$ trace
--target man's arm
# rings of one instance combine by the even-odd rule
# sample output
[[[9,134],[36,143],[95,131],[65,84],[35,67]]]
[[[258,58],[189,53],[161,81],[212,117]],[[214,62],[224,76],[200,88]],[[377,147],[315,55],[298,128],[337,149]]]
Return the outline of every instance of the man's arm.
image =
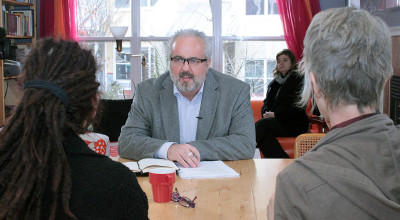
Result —
[[[213,130],[226,126],[225,136],[218,136],[210,137],[206,140],[198,140],[188,143],[197,148],[201,155],[201,160],[229,160],[250,159],[254,157],[256,143],[255,140],[255,129],[253,116],[250,101],[250,85],[242,83],[240,88],[235,88],[235,94],[221,94],[221,97],[219,101],[219,108],[215,117],[213,126],[209,135],[213,135]],[[226,102],[233,103],[232,107],[225,109],[224,106],[229,106]],[[231,98],[235,96],[235,100]]]
[[[121,129],[121,133],[118,142],[118,152],[120,156],[126,158],[135,160],[139,160],[145,158],[152,158],[162,144],[166,143],[166,140],[157,139],[152,137],[152,120],[162,120],[160,119],[155,119],[151,117],[152,105],[149,101],[144,98],[142,94],[142,88],[140,83],[136,89],[135,98],[130,111],[125,125]],[[144,92],[146,92],[144,88]]]

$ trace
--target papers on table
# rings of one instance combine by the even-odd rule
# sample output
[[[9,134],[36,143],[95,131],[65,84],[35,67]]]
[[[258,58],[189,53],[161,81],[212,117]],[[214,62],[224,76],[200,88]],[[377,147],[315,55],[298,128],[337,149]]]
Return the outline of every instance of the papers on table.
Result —
[[[184,168],[181,164],[177,163],[179,170],[177,171],[179,176],[183,179],[190,179],[209,178],[213,178],[234,177],[238,177],[241,175],[221,161],[201,161],[200,164],[202,166],[195,168]]]

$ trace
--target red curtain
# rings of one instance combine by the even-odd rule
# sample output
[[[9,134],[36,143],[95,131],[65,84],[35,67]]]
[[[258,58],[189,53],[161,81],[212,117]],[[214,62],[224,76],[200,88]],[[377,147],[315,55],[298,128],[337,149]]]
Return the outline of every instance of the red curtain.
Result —
[[[302,57],[303,48],[304,48],[303,42],[305,35],[307,29],[314,15],[321,11],[320,6],[319,0],[276,0],[279,14],[283,24],[285,40],[289,49],[295,54],[297,59],[300,60]]]
[[[40,37],[52,37],[61,38],[65,40],[73,40],[78,41],[77,31],[76,10],[76,0],[40,0]]]

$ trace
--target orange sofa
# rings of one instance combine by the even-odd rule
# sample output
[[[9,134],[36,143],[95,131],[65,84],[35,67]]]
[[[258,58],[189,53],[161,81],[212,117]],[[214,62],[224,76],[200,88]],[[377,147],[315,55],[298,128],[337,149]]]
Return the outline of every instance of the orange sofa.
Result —
[[[310,98],[306,111],[308,116],[309,116],[309,121],[310,125],[309,130],[310,133],[325,133],[330,130],[329,129],[323,118],[318,117],[320,116],[312,115],[311,110],[312,103]],[[277,139],[285,152],[289,155],[290,158],[294,158],[294,151],[295,141],[296,137],[278,137]],[[251,101],[251,105],[253,112],[254,122],[258,122],[257,121],[262,118],[261,113],[261,109],[263,105],[263,100],[261,99],[252,99]],[[262,157],[264,157],[261,152],[260,150],[261,156]]]
[[[295,138],[291,137],[279,137],[277,138],[284,151],[288,154],[290,158],[294,158],[294,152]],[[261,109],[263,105],[263,99],[252,99],[251,101],[251,105],[253,112],[254,122],[256,122],[260,119],[262,118],[261,113]],[[260,150],[261,157],[264,158],[264,157]]]

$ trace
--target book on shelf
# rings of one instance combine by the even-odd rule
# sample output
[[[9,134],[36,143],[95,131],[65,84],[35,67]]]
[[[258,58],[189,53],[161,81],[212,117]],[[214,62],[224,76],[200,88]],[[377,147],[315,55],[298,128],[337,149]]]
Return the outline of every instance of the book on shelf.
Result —
[[[146,158],[135,162],[124,162],[123,164],[133,171],[133,172],[148,173],[151,169],[158,168],[169,168],[177,170],[179,170],[178,166],[172,161],[166,159]]]
[[[33,4],[34,4],[34,0],[16,0],[16,2],[28,3]]]
[[[33,37],[34,33],[33,29],[34,23],[34,10],[32,9],[20,9],[16,10],[11,10],[9,14],[13,15],[11,20],[7,21],[12,23],[9,24],[13,27],[9,34],[17,36],[26,36]]]

